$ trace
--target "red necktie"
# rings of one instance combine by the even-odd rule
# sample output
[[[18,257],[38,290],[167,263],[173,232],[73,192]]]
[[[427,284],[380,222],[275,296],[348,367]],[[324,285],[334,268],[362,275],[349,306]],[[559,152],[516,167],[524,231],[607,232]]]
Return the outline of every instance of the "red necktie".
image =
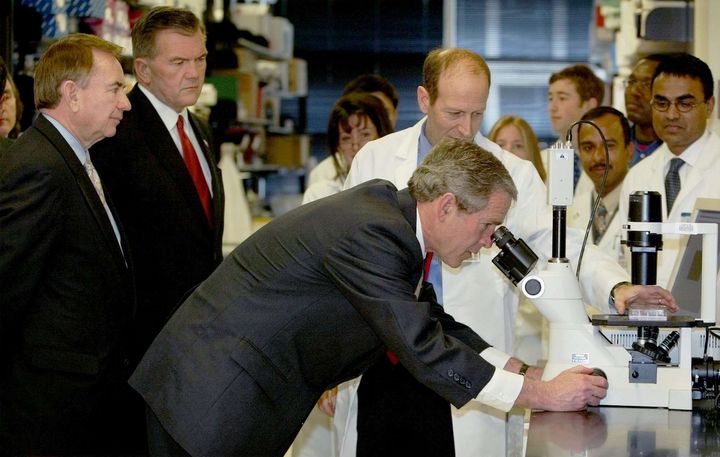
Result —
[[[206,181],[196,152],[189,138],[185,132],[183,117],[180,115],[177,122],[177,127],[182,147],[182,153],[184,161],[197,190],[202,205],[209,224],[212,228],[212,214],[209,189]]]
[[[427,276],[428,278],[429,271],[433,256],[433,252],[428,252],[425,257],[424,264],[423,281],[427,281]],[[386,353],[389,360],[392,365],[396,365],[399,361],[397,357],[393,352],[388,350]]]
[[[433,252],[428,252],[426,255],[424,262],[424,268],[423,281],[427,281],[431,264],[432,262],[433,256]]]

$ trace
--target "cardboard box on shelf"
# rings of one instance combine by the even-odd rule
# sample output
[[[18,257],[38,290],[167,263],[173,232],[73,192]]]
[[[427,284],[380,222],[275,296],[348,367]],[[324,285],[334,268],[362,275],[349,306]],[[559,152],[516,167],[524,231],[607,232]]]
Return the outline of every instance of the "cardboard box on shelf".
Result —
[[[307,96],[308,91],[307,74],[307,60],[296,58],[290,59],[288,74],[289,72],[288,79],[289,79],[288,86],[288,92],[293,95],[300,97]]]
[[[305,134],[295,134],[291,135],[271,135],[267,137],[266,152],[266,162],[270,164],[274,164],[293,169],[304,167],[309,157],[309,153],[310,145],[309,136]]]
[[[245,113],[240,113],[240,119],[257,118],[255,119],[263,118],[262,113],[262,109],[259,105],[260,94],[259,91],[259,85],[257,77],[254,73],[244,72],[239,72],[238,77],[238,87],[239,95],[237,99],[243,105]]]

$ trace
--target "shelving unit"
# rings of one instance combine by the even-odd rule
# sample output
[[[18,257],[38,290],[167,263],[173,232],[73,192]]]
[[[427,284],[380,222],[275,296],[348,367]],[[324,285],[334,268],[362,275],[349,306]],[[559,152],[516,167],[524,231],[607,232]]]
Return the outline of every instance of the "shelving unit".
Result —
[[[254,207],[256,215],[267,212],[272,205],[273,197],[289,195],[300,196],[304,190],[305,165],[309,155],[309,138],[304,131],[306,127],[305,98],[307,94],[307,73],[305,60],[293,58],[292,39],[293,27],[286,19],[265,15],[249,15],[230,12],[235,26],[245,34],[261,36],[268,41],[267,47],[245,38],[240,38],[232,43],[236,45],[232,50],[237,58],[237,68],[213,70],[206,78],[206,82],[213,84],[218,91],[218,106],[215,110],[223,114],[215,117],[216,137],[217,143],[228,142],[236,143],[238,150],[238,167],[243,174],[249,178],[244,181],[249,195],[257,196],[261,204]],[[281,115],[283,102],[290,99],[301,100],[296,103],[298,108],[292,116]]]

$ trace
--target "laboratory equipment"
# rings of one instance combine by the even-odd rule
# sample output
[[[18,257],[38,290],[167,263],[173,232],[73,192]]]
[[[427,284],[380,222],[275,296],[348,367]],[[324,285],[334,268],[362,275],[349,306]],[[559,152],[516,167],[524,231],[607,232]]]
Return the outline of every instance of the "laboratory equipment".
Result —
[[[713,324],[715,320],[717,225],[697,223],[661,223],[656,209],[658,194],[639,192],[631,197],[631,221],[626,228],[633,262],[633,283],[654,285],[658,250],[662,248],[662,233],[703,234],[703,251],[713,253],[702,258],[702,298],[700,318],[667,315],[659,309],[645,308],[634,310],[627,315],[594,315],[591,320],[586,313],[577,279],[565,254],[565,208],[572,200],[571,172],[574,153],[568,143],[550,149],[550,170],[549,199],[553,206],[553,255],[543,270],[519,280],[515,277],[511,278],[549,322],[549,352],[542,379],[547,380],[576,365],[583,365],[601,370],[609,382],[608,392],[601,405],[656,407],[689,410],[692,406],[694,388],[697,396],[698,383],[718,391],[719,365],[711,359],[693,359],[691,355],[691,328]],[[603,334],[603,327],[609,326],[638,327],[638,338],[630,349],[613,343]],[[658,343],[659,328],[672,328],[671,332]],[[500,247],[502,256],[510,256],[511,252]],[[511,234],[504,232],[497,237],[507,239]],[[673,350],[675,358],[669,357]]]

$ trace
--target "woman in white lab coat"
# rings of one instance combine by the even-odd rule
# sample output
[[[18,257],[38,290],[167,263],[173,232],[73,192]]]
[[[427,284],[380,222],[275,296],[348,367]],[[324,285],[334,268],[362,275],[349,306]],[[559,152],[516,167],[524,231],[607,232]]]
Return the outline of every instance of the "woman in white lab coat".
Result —
[[[309,183],[303,198],[303,204],[312,201],[337,193],[341,191],[346,177],[353,159],[362,146],[368,142],[392,132],[392,126],[388,115],[381,101],[374,95],[363,93],[351,93],[340,98],[333,107],[328,124],[328,131],[327,135],[329,155],[310,172]]]

